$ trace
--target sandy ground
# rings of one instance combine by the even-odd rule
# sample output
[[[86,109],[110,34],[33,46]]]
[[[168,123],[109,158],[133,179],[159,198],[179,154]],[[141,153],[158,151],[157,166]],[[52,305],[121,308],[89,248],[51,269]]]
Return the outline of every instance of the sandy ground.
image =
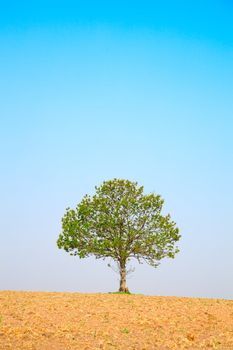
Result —
[[[170,297],[154,297],[135,295],[97,294],[59,293],[46,293],[2,291],[0,295],[0,350],[12,349],[17,350],[67,350],[71,349],[82,350],[116,350],[191,349],[233,349],[233,301],[212,299],[201,299]]]

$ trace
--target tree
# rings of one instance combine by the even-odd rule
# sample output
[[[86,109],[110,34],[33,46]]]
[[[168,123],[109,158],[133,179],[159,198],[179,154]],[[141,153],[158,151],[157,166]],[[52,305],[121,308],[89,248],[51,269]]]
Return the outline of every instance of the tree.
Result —
[[[83,258],[93,255],[97,258],[111,258],[116,262],[119,269],[120,277],[120,286],[119,291],[124,292],[128,291],[126,284],[127,264],[131,258],[136,258],[140,264],[143,261],[154,267],[158,266],[161,259],[167,257],[172,259],[179,250],[174,244],[180,239],[179,230],[176,226],[175,222],[171,221],[170,215],[163,216],[161,213],[164,202],[160,195],[150,194],[146,196],[143,192],[143,186],[139,187],[137,182],[132,182],[128,180],[114,179],[113,180],[105,181],[99,187],[95,187],[96,192],[93,196],[85,195],[74,211],[68,207],[62,221],[62,232],[59,236],[57,243],[58,247],[73,255]]]

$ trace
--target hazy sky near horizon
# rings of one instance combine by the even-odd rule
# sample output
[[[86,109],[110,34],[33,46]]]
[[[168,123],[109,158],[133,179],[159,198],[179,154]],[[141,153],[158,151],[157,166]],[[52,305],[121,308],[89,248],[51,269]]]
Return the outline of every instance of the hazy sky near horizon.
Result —
[[[0,289],[93,292],[113,291],[118,289],[118,276],[107,267],[106,261],[97,261],[91,258],[83,260],[70,256],[56,247],[56,241],[61,228],[60,221],[66,207],[74,207],[86,193],[92,194],[96,185],[114,177],[134,180],[145,186],[145,193],[154,192],[161,194],[165,201],[164,212],[170,212],[181,231],[180,252],[174,260],[162,261],[158,269],[132,262],[136,269],[128,283],[132,292],[157,295],[233,298],[233,232],[232,225],[233,189],[233,2],[225,0],[197,1],[48,1],[9,1],[0,3],[0,147],[1,167],[0,236]]]

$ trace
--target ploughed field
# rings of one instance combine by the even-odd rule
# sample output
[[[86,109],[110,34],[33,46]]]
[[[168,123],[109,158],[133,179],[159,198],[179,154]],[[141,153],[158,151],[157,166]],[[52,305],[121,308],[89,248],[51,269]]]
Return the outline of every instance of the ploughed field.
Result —
[[[233,349],[233,301],[228,300],[169,297],[156,297],[137,295],[64,293],[30,292],[24,292],[2,291],[0,295],[0,350],[12,349],[17,350],[67,350],[71,349],[84,350],[98,349],[109,350],[114,350],[193,349]]]

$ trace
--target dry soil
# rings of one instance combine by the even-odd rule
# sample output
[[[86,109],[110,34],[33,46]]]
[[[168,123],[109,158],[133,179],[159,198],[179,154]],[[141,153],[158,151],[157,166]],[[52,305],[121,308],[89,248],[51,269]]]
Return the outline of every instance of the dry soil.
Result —
[[[2,291],[0,295],[0,350],[12,349],[17,350],[95,350],[99,349],[112,350],[197,349],[233,349],[233,301],[227,300],[169,297],[156,297],[137,295],[98,294],[27,292]]]

